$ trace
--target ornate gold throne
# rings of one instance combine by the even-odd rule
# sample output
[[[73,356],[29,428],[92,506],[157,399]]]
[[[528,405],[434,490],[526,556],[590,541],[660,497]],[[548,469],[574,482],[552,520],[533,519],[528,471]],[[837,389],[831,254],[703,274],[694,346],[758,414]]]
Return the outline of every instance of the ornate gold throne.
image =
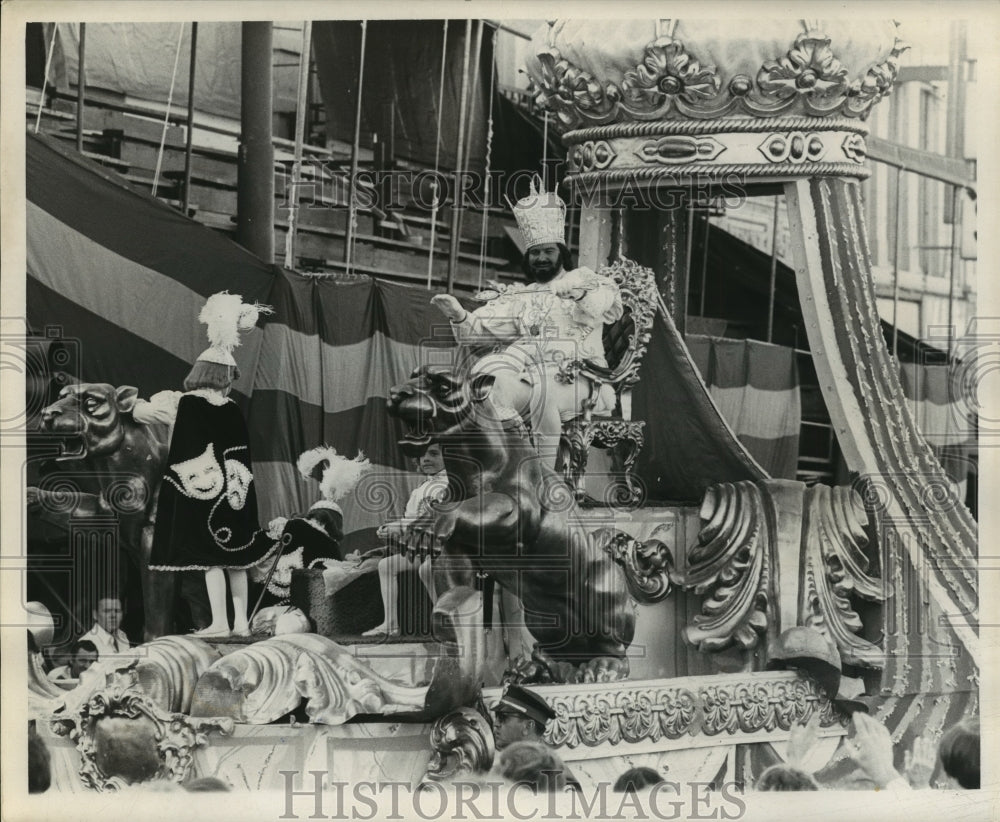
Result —
[[[655,316],[657,295],[653,271],[625,258],[620,258],[615,262],[601,268],[598,273],[611,277],[619,287],[624,310],[623,318],[605,329],[603,343],[609,365],[605,367],[588,360],[573,360],[561,366],[558,379],[570,383],[581,375],[589,379],[591,387],[589,398],[584,402],[581,415],[563,424],[558,462],[568,483],[579,500],[586,501],[585,478],[591,445],[610,450],[623,477],[623,483],[615,486],[614,503],[629,504],[638,501],[639,492],[634,483],[632,470],[644,441],[644,422],[631,419],[631,389],[639,380],[639,369],[649,341]],[[610,416],[595,416],[593,412],[601,385],[610,385],[615,391],[616,407]]]

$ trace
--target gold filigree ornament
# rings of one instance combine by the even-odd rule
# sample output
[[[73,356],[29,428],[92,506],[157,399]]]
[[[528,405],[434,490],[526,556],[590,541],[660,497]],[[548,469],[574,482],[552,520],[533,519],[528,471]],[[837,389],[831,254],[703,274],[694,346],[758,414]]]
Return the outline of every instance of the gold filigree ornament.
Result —
[[[622,84],[623,108],[638,119],[660,119],[668,113],[678,100],[696,107],[700,101],[714,99],[720,91],[721,81],[714,65],[703,66],[688,54],[683,44],[668,37],[663,37],[646,46],[642,61],[632,70],[625,73]]]
[[[556,47],[545,48],[537,55],[538,67],[532,80],[536,104],[557,114],[558,125],[565,130],[626,123],[692,119],[698,120],[745,115],[769,117],[784,114],[800,114],[812,117],[843,116],[864,119],[873,105],[889,94],[899,69],[899,57],[909,48],[897,37],[887,57],[851,81],[849,68],[839,58],[830,37],[817,29],[800,33],[785,54],[764,61],[755,74],[737,73],[727,77],[726,69],[703,63],[681,41],[662,36],[647,45],[636,67],[625,71],[620,83],[605,80],[567,60]]]
[[[162,710],[142,691],[134,662],[130,666],[112,673],[108,686],[94,693],[73,712],[53,715],[51,725],[53,732],[75,742],[81,757],[80,779],[85,786],[100,792],[115,792],[131,784],[159,779],[182,783],[191,771],[196,749],[208,745],[208,732],[214,731],[227,735],[233,732],[234,724],[232,719],[222,717],[198,718]]]

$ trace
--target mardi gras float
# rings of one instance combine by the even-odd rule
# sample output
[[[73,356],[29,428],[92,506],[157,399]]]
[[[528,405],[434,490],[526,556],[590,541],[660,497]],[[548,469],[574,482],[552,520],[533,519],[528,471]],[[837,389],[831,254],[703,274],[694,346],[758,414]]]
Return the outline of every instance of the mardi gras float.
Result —
[[[428,629],[413,636],[365,638],[379,616],[375,570],[333,584],[320,569],[293,571],[289,594],[314,630],[240,642],[171,635],[151,639],[128,665],[102,664],[68,694],[32,675],[33,710],[47,721],[66,785],[102,791],[162,774],[177,781],[208,774],[251,789],[285,788],[285,772],[326,774],[326,781],[372,781],[387,773],[414,785],[489,770],[495,752],[487,705],[508,682],[529,684],[556,712],[545,737],[583,782],[607,781],[631,765],[652,764],[678,781],[750,783],[765,767],[783,759],[792,727],[818,714],[822,730],[812,769],[821,783],[845,787],[861,777],[843,742],[851,711],[868,710],[890,728],[902,751],[917,734],[946,726],[978,708],[976,526],[913,423],[879,327],[858,182],[866,176],[865,117],[892,88],[902,48],[894,23],[858,25],[827,21],[659,21],[559,21],[538,33],[528,65],[538,103],[557,117],[569,157],[564,187],[580,208],[580,264],[615,281],[624,316],[603,335],[607,366],[571,358],[560,376],[612,390],[614,411],[601,416],[594,401],[563,425],[558,473],[538,460],[523,424],[482,414],[480,385],[453,362],[426,365],[391,391],[390,404],[411,446],[442,445],[451,496],[401,536],[411,550],[440,550],[436,560],[460,580],[429,609],[424,601],[400,605],[424,610]],[[771,478],[740,443],[710,397],[679,331],[687,298],[687,211],[667,206],[722,189],[787,197],[798,291],[814,365],[854,482],[839,488]],[[676,423],[651,433],[632,413],[632,392],[654,391]],[[613,451],[615,471],[604,486],[587,477],[592,453]],[[536,231],[560,209],[529,209],[522,227]],[[652,338],[661,344],[653,377],[646,356]],[[113,734],[130,739],[127,749],[109,742]]]

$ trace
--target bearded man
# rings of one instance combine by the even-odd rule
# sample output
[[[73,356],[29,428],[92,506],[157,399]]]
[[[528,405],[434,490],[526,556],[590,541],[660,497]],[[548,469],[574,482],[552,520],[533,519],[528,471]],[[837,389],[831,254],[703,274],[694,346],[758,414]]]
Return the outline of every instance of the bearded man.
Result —
[[[586,401],[595,400],[594,414],[604,414],[613,410],[615,399],[612,388],[604,384],[593,398],[591,380],[580,375],[568,382],[558,377],[560,365],[582,358],[607,366],[603,344],[603,326],[617,321],[624,313],[617,283],[585,267],[572,268],[565,237],[565,203],[554,193],[546,193],[533,182],[530,195],[514,204],[513,212],[526,244],[524,269],[530,283],[522,286],[498,286],[477,296],[487,304],[469,313],[452,295],[441,294],[431,300],[448,319],[457,342],[475,348],[489,348],[492,352],[478,359],[471,374],[490,374],[495,380],[489,397],[500,415],[512,408],[530,425],[537,451],[547,464],[554,465],[563,421],[579,416]]]

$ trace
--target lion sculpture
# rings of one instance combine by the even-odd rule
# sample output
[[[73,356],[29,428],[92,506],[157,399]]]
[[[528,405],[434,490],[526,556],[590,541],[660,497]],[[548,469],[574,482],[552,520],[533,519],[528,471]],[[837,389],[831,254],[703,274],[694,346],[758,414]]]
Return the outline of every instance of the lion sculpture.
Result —
[[[131,564],[139,572],[144,604],[144,637],[147,641],[171,633],[174,612],[175,574],[148,570],[158,492],[168,449],[165,427],[141,425],[133,421],[131,413],[138,395],[137,389],[130,386],[117,387],[100,383],[78,383],[63,387],[56,401],[42,410],[40,426],[43,431],[61,436],[59,463],[71,462],[75,478],[94,481],[96,492],[76,491],[67,497],[57,474],[53,475],[53,488],[31,487],[27,489],[28,511],[42,519],[66,528],[72,518],[112,514],[117,516],[119,541]]]
[[[635,614],[625,575],[594,535],[588,533],[575,500],[559,475],[538,457],[519,419],[501,419],[488,397],[492,379],[482,374],[468,383],[447,368],[420,367],[407,382],[390,390],[389,411],[410,427],[400,444],[412,456],[434,443],[441,443],[450,488],[444,500],[433,506],[434,512],[411,525],[407,539],[412,546],[441,550],[437,561],[443,567],[464,562],[519,596],[525,610],[525,624],[537,643],[528,667],[533,669],[521,681],[611,681],[628,676],[626,651],[634,636]]]

